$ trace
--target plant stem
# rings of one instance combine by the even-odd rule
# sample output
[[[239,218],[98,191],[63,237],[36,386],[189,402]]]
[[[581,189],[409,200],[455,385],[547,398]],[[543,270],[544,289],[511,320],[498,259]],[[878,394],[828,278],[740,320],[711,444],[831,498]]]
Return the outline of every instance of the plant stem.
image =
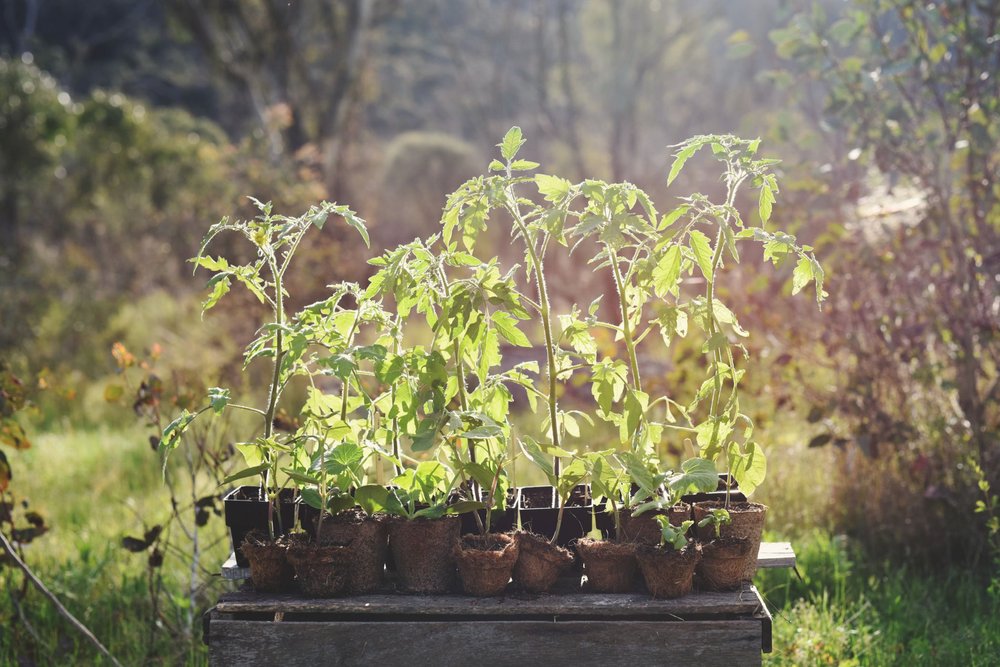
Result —
[[[559,505],[557,516],[557,520],[554,532],[549,542],[550,544],[555,545],[560,532],[564,514],[565,506],[572,492],[572,488],[565,499],[557,496],[557,498]]]
[[[556,396],[557,384],[557,372],[551,322],[551,309],[542,264],[521,213],[511,186],[507,185],[507,209],[523,238],[532,266],[539,295],[540,314],[542,318],[543,330],[545,341],[549,382],[548,405],[553,447],[558,448],[560,444],[558,421],[558,409]],[[554,457],[554,471],[557,479],[560,473],[561,466],[559,457]]]
[[[630,320],[628,316],[625,296],[624,281],[618,263],[618,257],[614,250],[608,247],[620,308],[620,312],[622,320],[622,332],[628,354],[634,386],[637,391],[642,391],[642,388],[634,340],[632,333]]]
[[[275,307],[274,311],[276,327],[275,336],[275,352],[272,376],[267,409],[264,415],[264,439],[269,441],[273,434],[273,422],[280,391],[280,370],[283,359],[283,333],[284,319],[282,273],[275,263],[271,263],[271,267],[275,288]],[[274,527],[274,504],[281,501],[277,495],[268,504],[268,529],[271,540],[275,540]],[[273,484],[276,477],[276,470],[270,471],[272,479],[269,484],[266,473],[264,479],[265,493],[270,496],[268,487]],[[272,457],[272,452],[264,451],[269,464],[277,465],[277,456]],[[281,514],[279,510],[277,519],[281,523]]]

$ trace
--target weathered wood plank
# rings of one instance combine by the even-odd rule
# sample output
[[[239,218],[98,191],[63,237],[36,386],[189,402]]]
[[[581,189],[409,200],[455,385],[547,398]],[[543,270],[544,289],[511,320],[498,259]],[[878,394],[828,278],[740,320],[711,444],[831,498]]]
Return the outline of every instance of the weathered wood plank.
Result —
[[[415,665],[462,666],[479,663],[490,665],[572,664],[581,667],[614,664],[657,665],[741,666],[761,664],[761,622],[753,619],[723,621],[657,622],[640,621],[592,622],[498,621],[487,623],[465,622],[392,622],[378,623],[270,622],[212,620],[210,638],[210,664],[217,667],[233,665],[377,665],[381,667],[411,667]]]
[[[529,598],[475,598],[457,595],[437,596],[419,596],[378,594],[331,599],[307,599],[290,595],[265,595],[248,592],[225,593],[219,600],[215,610],[224,614],[284,612],[288,614],[298,613],[350,615],[362,614],[366,617],[442,617],[470,619],[477,617],[540,617],[549,616],[565,618],[576,616],[625,617],[647,616],[668,619],[720,614],[753,615],[762,605],[755,588],[747,583],[742,590],[730,592],[697,592],[676,600],[656,600],[643,593],[629,594],[604,594],[584,593],[569,595],[542,595]]]
[[[795,554],[791,544],[787,542],[762,542],[759,549],[757,569],[768,568],[790,568],[795,566],[796,562]]]

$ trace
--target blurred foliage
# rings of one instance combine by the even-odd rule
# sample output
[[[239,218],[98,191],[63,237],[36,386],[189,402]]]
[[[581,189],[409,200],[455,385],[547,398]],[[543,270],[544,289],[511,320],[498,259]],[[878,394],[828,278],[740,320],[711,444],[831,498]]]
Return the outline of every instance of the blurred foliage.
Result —
[[[834,431],[812,441],[816,447],[831,442],[845,448],[837,492],[842,523],[877,552],[945,562],[983,563],[986,519],[971,512],[982,493],[967,459],[973,457],[994,489],[1000,476],[997,430],[1000,425],[1000,315],[997,286],[1000,275],[1000,129],[995,121],[1000,107],[1000,85],[995,76],[1000,6],[991,3],[862,0],[829,15],[818,5],[770,34],[779,56],[790,60],[788,71],[808,94],[824,101],[813,108],[821,131],[843,143],[842,159],[857,166],[839,170],[833,185],[845,198],[840,210],[849,220],[840,230],[835,284],[823,343],[841,381],[816,407],[818,418],[835,417]]]

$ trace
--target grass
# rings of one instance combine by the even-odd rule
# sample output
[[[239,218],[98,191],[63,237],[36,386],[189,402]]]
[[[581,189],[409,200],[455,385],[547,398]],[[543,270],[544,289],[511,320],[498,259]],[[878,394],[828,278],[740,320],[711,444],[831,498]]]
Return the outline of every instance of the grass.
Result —
[[[25,560],[74,615],[87,625],[123,664],[204,664],[206,652],[200,642],[200,609],[191,610],[185,587],[189,573],[189,560],[184,553],[166,553],[163,567],[152,572],[146,567],[148,553],[130,553],[120,546],[124,535],[142,536],[148,526],[165,522],[170,512],[169,496],[162,482],[158,456],[148,447],[148,432],[138,429],[43,434],[34,438],[34,448],[10,456],[14,472],[13,488],[44,516],[51,530],[25,548]],[[0,623],[0,664],[100,664],[97,655],[35,591],[30,591],[22,609],[31,630],[23,623]],[[200,536],[203,544],[215,542],[204,558],[214,566],[228,552],[221,519],[212,518]],[[17,615],[5,588],[0,603],[0,618],[7,619]],[[202,606],[222,589],[217,580],[195,603]],[[6,568],[0,570],[0,582],[21,581]],[[150,587],[163,587],[156,610],[150,595]],[[178,533],[170,538],[184,550],[190,544]]]
[[[790,571],[766,571],[757,581],[774,615],[774,653],[765,656],[766,665],[991,665],[1000,653],[1000,603],[987,593],[985,583],[971,573],[956,570],[930,573],[865,559],[844,537],[835,535],[826,517],[830,485],[829,451],[805,449],[791,434],[772,442],[769,454],[774,464],[759,498],[771,506],[768,539],[792,539],[798,554],[801,579]],[[146,554],[127,553],[119,544],[124,534],[140,535],[146,526],[163,520],[169,511],[168,496],[162,484],[157,456],[149,449],[146,432],[138,428],[108,431],[49,433],[34,437],[35,448],[11,455],[16,487],[46,518],[53,528],[28,548],[25,558],[68,608],[93,630],[123,664],[205,664],[206,652],[200,641],[200,613],[225,586],[217,579],[196,601],[193,627],[187,625],[188,601],[182,592],[190,572],[183,554],[168,553],[163,567],[155,572],[168,594],[161,597],[162,617],[157,617],[150,602]],[[36,638],[19,622],[7,621],[17,615],[5,593],[0,602],[0,664],[101,664],[96,655],[34,591],[23,606]],[[221,519],[211,519],[202,538],[218,541],[205,556],[206,567],[214,567],[228,551]],[[11,571],[2,568],[0,579],[10,581]]]

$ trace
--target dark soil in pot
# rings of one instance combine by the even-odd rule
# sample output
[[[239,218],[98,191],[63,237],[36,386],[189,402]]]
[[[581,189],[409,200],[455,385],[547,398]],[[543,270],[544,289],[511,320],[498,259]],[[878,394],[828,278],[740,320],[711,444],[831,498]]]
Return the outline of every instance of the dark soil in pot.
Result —
[[[455,563],[452,550],[459,537],[461,520],[456,516],[447,516],[436,519],[422,519],[408,520],[394,517],[389,523],[389,545],[395,563],[399,589],[405,592],[435,594],[448,592],[455,585]]]
[[[294,571],[298,587],[305,596],[317,598],[329,598],[343,595],[346,591],[353,554],[351,545],[317,544],[309,541],[307,536],[302,535],[297,539],[292,539],[287,552],[287,558]]]
[[[388,518],[382,515],[367,516],[362,510],[355,509],[325,517],[320,528],[319,543],[350,544],[353,555],[347,576],[346,593],[353,595],[368,593],[377,589],[384,573],[388,546]]]
[[[247,534],[256,529],[266,534],[268,530],[268,501],[259,486],[240,486],[227,493],[223,499],[224,515],[226,525],[229,529],[237,564],[241,567],[248,567],[249,562],[242,550],[242,545]],[[295,492],[291,489],[282,489],[279,493],[279,501],[272,515],[274,535],[285,535],[294,528],[295,508]]]
[[[631,543],[623,543],[605,540],[600,541],[586,538],[577,541],[576,548],[584,567],[583,571],[587,578],[586,588],[590,591],[604,593],[621,593],[634,591],[636,582],[637,564],[635,554],[635,545]]]
[[[654,546],[641,544],[637,547],[636,556],[643,578],[653,598],[677,598],[689,594],[693,587],[693,576],[702,554],[700,545],[692,542],[679,551],[669,547]]]
[[[622,535],[621,541],[652,545],[660,544],[661,529],[654,516],[667,514],[671,525],[680,526],[685,521],[691,519],[691,507],[685,503],[679,503],[663,511],[648,511],[633,517],[630,511],[623,511],[620,518]]]
[[[744,581],[750,580],[744,575],[748,560],[752,553],[752,559],[756,565],[756,552],[751,541],[746,538],[729,537],[716,539],[703,546],[703,557],[697,568],[699,587],[711,591],[726,591],[739,589]]]
[[[291,589],[293,574],[292,568],[287,558],[287,545],[284,540],[272,541],[267,534],[259,531],[251,531],[245,538],[242,544],[242,549],[248,560],[251,573],[251,578],[255,591],[263,593],[276,593],[285,592]]]
[[[731,523],[721,527],[721,537],[745,538],[750,541],[752,557],[747,557],[742,575],[744,580],[750,581],[757,570],[757,555],[759,550],[766,513],[768,508],[760,503],[741,502],[731,503],[729,508]],[[708,515],[712,509],[725,508],[724,502],[708,502],[704,503],[696,503],[693,507],[696,524]],[[707,526],[703,528],[697,528],[699,538],[705,543],[715,538],[714,526]]]
[[[464,591],[468,594],[476,596],[494,596],[502,594],[510,581],[513,569],[518,559],[519,550],[517,540],[510,535],[493,533],[484,535],[470,534],[464,535],[454,547],[453,552]]]
[[[533,533],[521,532],[516,534],[519,550],[519,556],[513,572],[513,581],[526,591],[535,593],[547,591],[553,586],[561,573],[573,563],[573,555],[569,550],[549,543],[548,539]]]

